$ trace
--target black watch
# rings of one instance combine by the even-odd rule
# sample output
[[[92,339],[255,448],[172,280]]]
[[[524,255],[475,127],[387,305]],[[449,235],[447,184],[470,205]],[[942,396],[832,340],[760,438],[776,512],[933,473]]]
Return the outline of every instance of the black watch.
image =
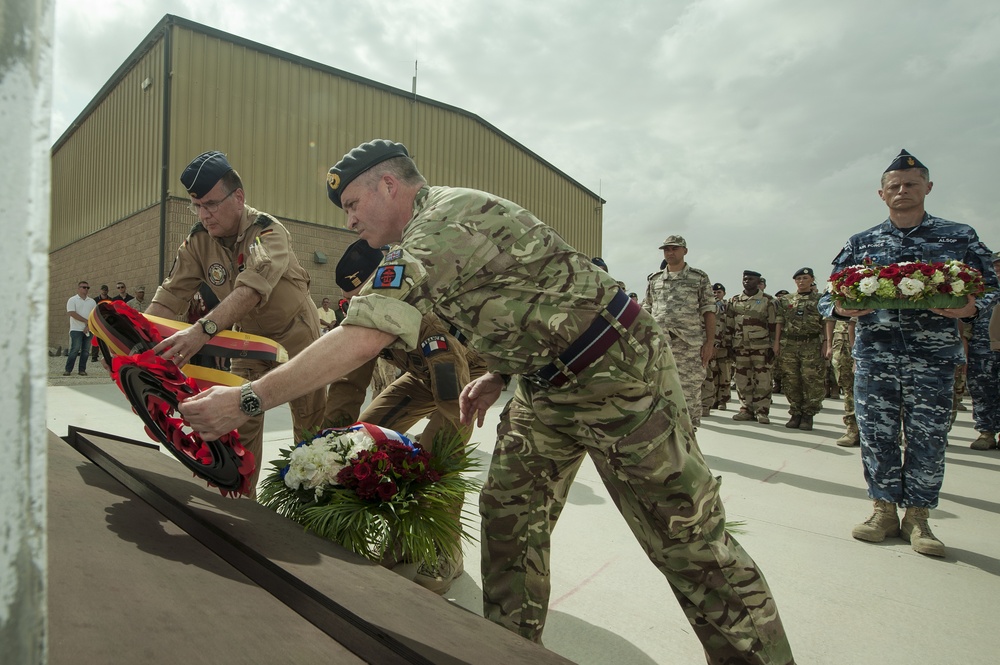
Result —
[[[219,327],[217,323],[207,318],[203,318],[198,321],[202,329],[205,333],[211,337],[216,335],[219,331]]]
[[[251,383],[249,382],[241,385],[240,400],[240,409],[249,416],[258,416],[263,413],[262,404],[258,395],[253,391]]]

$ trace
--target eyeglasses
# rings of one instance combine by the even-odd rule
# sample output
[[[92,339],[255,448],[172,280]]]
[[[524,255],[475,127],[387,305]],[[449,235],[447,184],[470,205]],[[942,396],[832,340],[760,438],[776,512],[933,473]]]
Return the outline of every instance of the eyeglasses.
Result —
[[[124,290],[127,288],[124,286],[117,286],[118,290]]]
[[[90,286],[88,285],[86,286],[79,286],[78,288],[86,289],[89,290],[90,288]]]
[[[214,214],[226,199],[228,199],[237,190],[233,189],[222,198],[218,201],[202,203],[192,203],[187,206],[189,210],[196,215],[202,210],[204,210],[210,214]]]

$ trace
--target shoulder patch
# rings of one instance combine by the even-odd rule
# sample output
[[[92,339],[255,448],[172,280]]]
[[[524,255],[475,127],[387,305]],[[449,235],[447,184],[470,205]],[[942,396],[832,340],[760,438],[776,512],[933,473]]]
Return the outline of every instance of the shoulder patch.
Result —
[[[445,337],[441,335],[432,335],[424,339],[421,343],[422,354],[427,357],[437,352],[446,351],[448,348],[447,342]]]
[[[276,221],[273,217],[266,213],[259,213],[254,222],[254,224],[263,228],[266,228]]]
[[[395,261],[399,259],[402,255],[402,249],[396,249],[389,252],[386,256],[384,260],[389,261]]]
[[[404,266],[400,265],[383,265],[378,268],[375,273],[373,283],[373,288],[377,289],[390,288],[401,288],[404,271]]]

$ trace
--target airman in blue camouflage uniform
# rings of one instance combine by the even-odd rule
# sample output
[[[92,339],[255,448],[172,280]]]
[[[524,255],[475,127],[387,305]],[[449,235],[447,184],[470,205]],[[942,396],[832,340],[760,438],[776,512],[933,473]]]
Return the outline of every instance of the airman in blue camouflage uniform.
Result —
[[[853,528],[853,537],[874,543],[901,534],[918,553],[943,557],[945,550],[928,525],[929,509],[937,506],[944,473],[944,459],[956,366],[965,361],[955,319],[976,314],[975,299],[970,295],[964,307],[947,309],[845,310],[826,293],[819,304],[822,314],[839,318],[857,317],[854,353],[855,364],[855,406],[860,435],[864,473],[875,508],[871,518]],[[988,286],[997,287],[997,277],[990,263],[990,253],[972,227],[935,217],[925,212],[924,199],[933,187],[926,167],[904,149],[883,173],[879,195],[889,208],[888,220],[850,238],[833,263],[834,273],[852,265],[870,264],[881,265],[910,261],[935,262],[956,259],[982,272]],[[907,507],[901,524],[897,514],[897,504]],[[901,430],[907,444],[904,456],[899,443]]]
[[[773,597],[757,565],[728,532],[717,480],[706,464],[694,436],[673,358],[659,325],[608,276],[527,211],[511,202],[478,190],[428,186],[401,144],[378,139],[354,149],[329,171],[329,197],[348,214],[348,226],[371,245],[394,244],[371,282],[354,298],[343,324],[323,337],[301,358],[249,386],[266,409],[311,386],[326,384],[386,347],[414,348],[422,315],[431,311],[463,333],[491,371],[465,387],[461,396],[462,420],[482,423],[486,410],[501,396],[505,375],[520,375],[513,398],[502,414],[493,461],[481,496],[484,615],[527,638],[540,642],[549,603],[549,540],[580,464],[589,454],[617,506],[649,557],[666,578],[712,663],[793,663],[793,658]],[[208,437],[240,422],[240,398],[231,390],[213,389],[185,402],[181,410],[195,429]]]

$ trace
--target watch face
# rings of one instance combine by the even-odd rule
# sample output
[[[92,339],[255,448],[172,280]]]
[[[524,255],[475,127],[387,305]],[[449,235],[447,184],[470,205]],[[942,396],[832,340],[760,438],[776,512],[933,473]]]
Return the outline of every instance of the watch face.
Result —
[[[205,333],[211,335],[215,335],[218,331],[218,325],[214,321],[208,320],[204,320],[202,323],[202,327]]]
[[[241,409],[248,414],[255,415],[259,413],[261,405],[258,397],[253,394],[246,394],[241,397]]]

